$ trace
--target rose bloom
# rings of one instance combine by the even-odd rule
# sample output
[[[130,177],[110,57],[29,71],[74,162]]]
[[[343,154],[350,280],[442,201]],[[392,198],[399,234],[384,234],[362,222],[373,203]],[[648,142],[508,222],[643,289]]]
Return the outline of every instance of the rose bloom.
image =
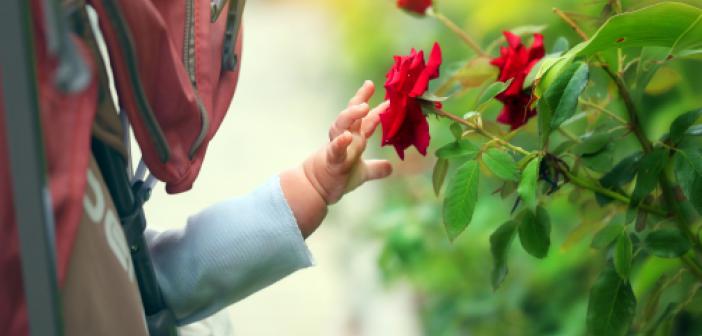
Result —
[[[397,6],[408,11],[416,13],[422,15],[424,15],[427,9],[432,6],[432,0],[397,0]]]
[[[532,68],[545,54],[543,42],[543,35],[539,34],[534,34],[534,40],[531,47],[527,48],[523,45],[520,37],[507,31],[503,33],[509,45],[501,47],[500,52],[500,56],[492,60],[491,63],[500,69],[498,80],[502,82],[506,82],[512,78],[512,81],[508,88],[496,96],[496,99],[503,103],[504,106],[496,121],[505,124],[510,125],[512,130],[516,129],[527,123],[530,118],[536,115],[536,111],[531,105],[531,90],[524,90],[523,85],[526,78]]]
[[[390,101],[389,108],[380,114],[383,134],[382,139],[382,145],[393,145],[400,158],[404,160],[404,151],[413,144],[422,155],[426,155],[426,151],[430,141],[429,128],[428,123],[422,109],[422,104],[432,104],[419,98],[427,91],[429,81],[439,77],[439,69],[442,62],[441,47],[435,42],[427,64],[425,64],[423,51],[412,50],[409,56],[394,56],[395,63],[386,76],[387,80],[385,84],[386,94],[386,99]]]

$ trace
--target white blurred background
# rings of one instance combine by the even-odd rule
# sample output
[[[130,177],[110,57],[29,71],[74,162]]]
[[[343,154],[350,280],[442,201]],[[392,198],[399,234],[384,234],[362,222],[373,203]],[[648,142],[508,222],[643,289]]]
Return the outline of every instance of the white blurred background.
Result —
[[[298,164],[326,141],[328,127],[338,112],[343,108],[353,92],[343,92],[339,78],[344,78],[342,39],[332,16],[319,6],[303,1],[277,1],[249,0],[246,8],[244,50],[241,77],[231,110],[211,144],[199,178],[191,191],[180,195],[166,195],[162,187],[157,187],[146,208],[149,225],[154,229],[165,230],[184,226],[187,217],[212,204],[231,197],[248,193],[282,170]],[[375,209],[377,185],[369,184],[345,197],[341,203],[332,207],[326,222],[308,241],[317,266],[299,271],[278,283],[235,304],[217,318],[228,319],[233,330],[222,329],[226,334],[247,335],[417,335],[419,328],[409,291],[397,286],[388,290],[381,284],[376,265],[378,247],[355,235]]]

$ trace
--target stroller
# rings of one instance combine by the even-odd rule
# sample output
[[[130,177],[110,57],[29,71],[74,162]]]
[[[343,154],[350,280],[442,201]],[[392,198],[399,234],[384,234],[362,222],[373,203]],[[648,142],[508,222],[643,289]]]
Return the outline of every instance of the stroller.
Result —
[[[242,37],[241,19],[245,0],[180,1],[144,0],[9,0],[0,2],[0,76],[0,160],[5,163],[0,166],[0,295],[0,333],[11,335],[62,335],[63,328],[59,291],[70,276],[69,260],[81,251],[75,248],[81,220],[86,216],[85,194],[96,176],[101,176],[100,184],[108,193],[117,215],[130,257],[149,335],[176,335],[175,320],[165,303],[154,273],[144,236],[146,221],[142,208],[157,180],[164,182],[168,193],[185,192],[191,188],[201,167],[208,145],[226,114],[237,84],[241,59]],[[134,166],[131,161],[130,134],[132,130],[139,145],[143,158]],[[111,90],[111,75],[116,90]]]

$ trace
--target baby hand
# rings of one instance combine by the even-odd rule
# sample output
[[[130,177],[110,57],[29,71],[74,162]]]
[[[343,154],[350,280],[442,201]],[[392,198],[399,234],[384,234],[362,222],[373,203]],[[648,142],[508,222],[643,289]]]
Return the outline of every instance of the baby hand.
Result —
[[[392,165],[386,160],[363,160],[362,155],[366,147],[368,139],[374,132],[380,121],[380,113],[387,109],[389,102],[384,102],[371,110],[367,101],[374,95],[375,87],[371,81],[366,81],[350,101],[347,108],[339,114],[329,130],[329,136],[330,142],[321,150],[316,153],[302,165],[306,176],[327,204],[334,204],[345,194],[351,191],[367,181],[384,178],[390,175],[392,171]]]

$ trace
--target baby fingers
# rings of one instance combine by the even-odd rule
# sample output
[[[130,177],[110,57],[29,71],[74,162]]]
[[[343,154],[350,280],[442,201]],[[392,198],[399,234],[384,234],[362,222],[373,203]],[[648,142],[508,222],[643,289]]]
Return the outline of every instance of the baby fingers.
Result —
[[[366,80],[349,102],[349,106],[357,105],[368,101],[373,95],[375,91],[375,86],[373,82],[369,80]]]
[[[340,113],[336,120],[332,125],[329,131],[329,136],[330,140],[333,140],[340,135],[346,131],[357,121],[361,119],[366,116],[369,112],[369,107],[367,103],[362,103],[360,104],[351,106]]]
[[[347,155],[347,149],[353,140],[353,136],[351,132],[346,131],[337,137],[328,145],[327,150],[327,159],[330,164],[340,164],[346,161]]]
[[[370,111],[367,116],[363,119],[361,129],[362,134],[366,138],[370,137],[374,132],[380,122],[380,114],[384,112],[389,106],[389,101],[385,101]]]
[[[367,181],[385,178],[391,174],[393,169],[391,163],[386,160],[369,160],[365,162],[366,168],[366,173],[365,180]]]

